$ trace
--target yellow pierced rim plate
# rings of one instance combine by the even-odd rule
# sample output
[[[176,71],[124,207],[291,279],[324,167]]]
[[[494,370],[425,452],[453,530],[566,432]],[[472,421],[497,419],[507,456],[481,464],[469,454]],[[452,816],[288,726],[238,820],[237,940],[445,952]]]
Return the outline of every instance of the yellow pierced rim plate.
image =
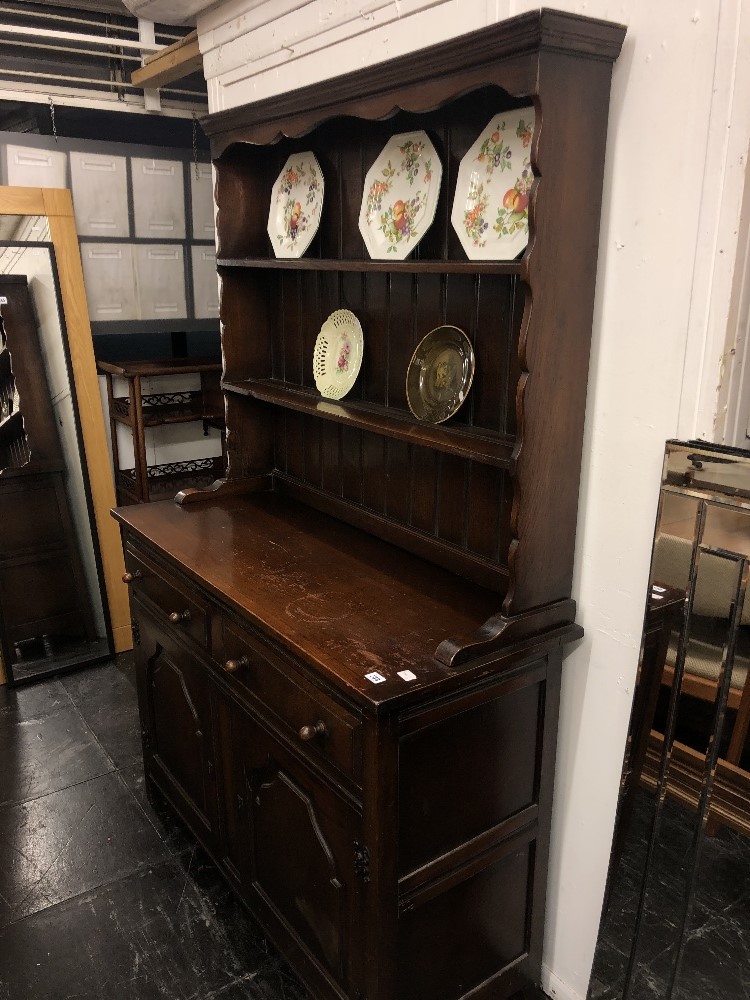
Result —
[[[418,345],[408,366],[406,378],[406,392],[409,408],[416,418],[431,423],[441,423],[453,416],[464,403],[472,384],[475,367],[475,356],[472,344],[464,331],[455,326],[443,325],[429,332]]]
[[[361,325],[355,314],[346,309],[338,309],[326,319],[317,337],[313,353],[313,372],[316,386],[324,397],[334,399],[341,399],[352,389],[361,368],[363,349],[363,334]]]

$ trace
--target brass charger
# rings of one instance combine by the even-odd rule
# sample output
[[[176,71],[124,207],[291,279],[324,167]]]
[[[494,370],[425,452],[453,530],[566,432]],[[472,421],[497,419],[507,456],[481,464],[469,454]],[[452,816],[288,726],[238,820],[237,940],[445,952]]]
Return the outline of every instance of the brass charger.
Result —
[[[473,347],[466,333],[456,326],[442,325],[429,332],[419,343],[408,366],[406,377],[406,392],[409,408],[416,418],[431,423],[442,423],[455,414],[463,404],[472,384],[475,367],[475,355]]]

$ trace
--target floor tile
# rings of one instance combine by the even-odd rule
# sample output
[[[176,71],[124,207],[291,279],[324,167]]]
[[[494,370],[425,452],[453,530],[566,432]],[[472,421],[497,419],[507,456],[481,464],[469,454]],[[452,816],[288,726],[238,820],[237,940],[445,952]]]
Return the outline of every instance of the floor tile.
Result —
[[[16,691],[0,710],[0,804],[26,801],[112,771],[113,765],[66,695],[60,682],[43,682],[38,691],[31,688]]]
[[[151,801],[146,794],[145,781],[142,759],[118,771],[170,853],[180,855],[193,851],[197,843],[196,839],[184,824],[175,814],[157,790]]]
[[[221,926],[210,898],[173,862],[161,864],[38,913],[0,932],[0,1000],[113,1000],[208,1000],[213,997],[233,1000],[282,1000],[284,993],[271,993],[265,968],[268,953],[256,946],[250,951],[236,929]],[[254,965],[247,964],[248,953],[254,955]],[[289,991],[285,1000],[298,1000]]]
[[[114,772],[24,803],[0,807],[0,925],[4,925],[136,870],[145,864],[162,860],[169,856],[163,843],[120,777]]]
[[[750,906],[750,893],[696,930],[688,931],[676,981],[674,1000],[746,1000],[750,995]],[[665,979],[670,976],[674,967],[674,955],[664,955],[651,964],[651,971]]]
[[[689,920],[686,926],[685,949],[672,1000],[750,1000],[750,977],[741,970],[750,967],[750,868],[748,864],[748,839],[724,827],[713,837],[703,837]],[[687,891],[692,867],[696,813],[668,800],[664,805],[659,827],[659,838],[651,862],[636,967],[627,1000],[663,1000],[673,976]],[[627,833],[621,862],[614,880],[609,910],[601,924],[589,993],[590,1000],[622,1000],[623,972],[633,943],[632,924],[645,862],[643,834],[650,824],[654,799],[643,792],[634,812],[633,836]]]
[[[135,667],[135,659],[132,650],[117,655],[115,659],[115,665],[136,691],[137,685]]]
[[[117,768],[130,764],[141,757],[141,738],[136,697],[133,687],[113,662],[69,674],[62,678],[61,682],[75,706]]]
[[[598,980],[596,976],[592,976],[589,986],[588,995],[588,1000],[613,1000],[618,994],[611,985],[606,985]]]
[[[51,711],[67,704],[68,700],[65,690],[58,679],[53,678],[43,682],[12,688],[6,685],[0,687],[0,725],[4,726],[17,722],[27,721],[43,717]]]

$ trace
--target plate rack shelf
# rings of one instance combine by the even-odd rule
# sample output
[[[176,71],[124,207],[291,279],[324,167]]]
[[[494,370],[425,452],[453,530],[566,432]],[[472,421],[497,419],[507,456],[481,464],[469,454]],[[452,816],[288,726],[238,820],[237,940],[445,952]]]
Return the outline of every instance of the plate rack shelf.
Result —
[[[538,103],[537,118],[542,139],[533,149],[537,179],[546,161],[545,179],[536,181],[532,197],[530,246],[519,260],[501,262],[469,261],[450,221],[460,160],[492,117],[539,100],[535,83],[526,90],[494,68],[495,80],[423,111],[399,110],[382,121],[346,114],[346,107],[296,138],[285,122],[281,140],[265,145],[259,139],[264,123],[227,130],[217,140],[218,268],[221,276],[227,406],[230,428],[229,479],[271,468],[277,490],[293,489],[297,497],[424,555],[503,595],[505,616],[512,617],[569,597],[580,444],[570,447],[582,427],[593,282],[590,249],[596,242],[599,186],[589,176],[593,161],[603,155],[603,134],[583,146],[567,146]],[[370,261],[357,224],[366,172],[391,135],[419,128],[427,131],[444,166],[435,220],[407,261]],[[443,426],[415,420],[406,403],[406,370],[415,347],[425,334],[442,323],[456,325],[468,334],[477,357],[474,383],[464,407]],[[319,228],[303,258],[277,261],[265,229],[271,187],[289,155],[313,151],[325,176],[326,196]],[[321,323],[337,308],[349,308],[361,321],[365,339],[362,371],[352,391],[336,404],[323,400],[313,387],[312,352]],[[554,202],[561,178],[573,172],[587,188],[585,204],[570,199],[562,208]],[[515,502],[523,495],[534,499],[525,510]],[[570,98],[563,114],[578,115]],[[565,522],[560,544],[556,523]],[[548,275],[550,259],[561,265]],[[557,408],[559,423],[547,419]],[[554,302],[566,303],[556,316]]]
[[[393,439],[432,448],[438,451],[504,469],[511,469],[515,439],[510,436],[484,434],[472,428],[425,424],[416,422],[411,416],[393,408],[353,400],[335,401],[322,398],[316,390],[271,379],[261,380],[248,379],[240,382],[223,381],[225,392],[249,397],[300,413],[311,415],[359,430],[368,431]]]
[[[258,257],[217,259],[217,267],[224,268],[269,269],[274,270],[364,272],[387,272],[406,274],[500,274],[517,275],[523,272],[523,260],[496,262],[458,260],[412,259],[400,261],[305,257],[295,260]],[[418,245],[415,254],[419,252]]]

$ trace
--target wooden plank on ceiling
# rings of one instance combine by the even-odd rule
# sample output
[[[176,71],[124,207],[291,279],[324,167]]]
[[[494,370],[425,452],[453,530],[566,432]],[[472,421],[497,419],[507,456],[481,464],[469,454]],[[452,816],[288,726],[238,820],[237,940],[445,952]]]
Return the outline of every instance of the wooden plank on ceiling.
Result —
[[[202,57],[200,52],[197,32],[195,29],[179,41],[146,58],[144,65],[131,74],[132,85],[145,88],[158,88],[180,79],[202,68]]]

